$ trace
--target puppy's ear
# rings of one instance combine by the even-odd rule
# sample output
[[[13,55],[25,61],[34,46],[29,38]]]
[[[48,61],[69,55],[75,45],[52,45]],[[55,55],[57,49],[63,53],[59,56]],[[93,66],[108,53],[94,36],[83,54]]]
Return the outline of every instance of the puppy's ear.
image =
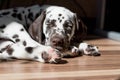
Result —
[[[43,11],[39,17],[31,24],[28,30],[28,31],[33,39],[39,42],[40,43],[42,43],[42,39],[43,27],[43,23],[46,16],[46,11]]]
[[[79,31],[81,40],[82,40],[86,37],[87,33],[87,27],[82,20],[83,19],[79,19],[79,23],[78,21],[79,25],[79,29],[80,27]]]
[[[72,40],[74,35],[75,35],[76,30],[80,30],[79,29],[78,19],[76,13],[72,13],[73,21],[73,26],[71,34],[69,38],[69,42],[70,41]]]
[[[75,29],[74,29],[74,35],[73,36],[77,34],[77,36],[76,36],[78,39],[75,38],[77,42],[82,41],[85,37],[87,33],[87,28],[86,25],[83,23],[82,19],[79,18],[79,19],[76,13],[74,13],[74,22],[75,23],[74,26],[75,26]],[[74,38],[74,37],[73,38]]]
[[[79,30],[79,20],[76,13],[74,13],[74,17],[75,25],[74,24],[75,28],[75,29]]]

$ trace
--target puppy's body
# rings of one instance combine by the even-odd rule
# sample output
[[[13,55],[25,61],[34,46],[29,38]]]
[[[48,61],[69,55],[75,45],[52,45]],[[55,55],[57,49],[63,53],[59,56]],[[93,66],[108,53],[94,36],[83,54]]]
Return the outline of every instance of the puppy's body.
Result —
[[[2,30],[0,33],[1,37],[6,39],[6,41],[2,41],[0,47],[0,58],[3,59],[10,59],[14,57],[14,58],[21,59],[28,59],[35,60],[41,62],[53,62],[58,63],[54,60],[59,59],[61,59],[60,53],[56,50],[52,48],[49,46],[45,46],[40,44],[32,39],[25,29],[21,24],[14,22],[13,22],[9,24],[3,29]]]
[[[4,58],[15,57],[19,59],[33,59],[37,60],[41,62],[53,62],[60,61],[61,59],[61,55],[58,50],[63,51],[67,49],[71,46],[74,46],[71,50],[71,54],[70,55],[74,57],[74,56],[78,56],[81,51],[85,54],[88,54],[88,53],[85,52],[88,47],[83,46],[80,48],[75,47],[75,46],[70,44],[73,43],[72,40],[75,36],[73,35],[80,35],[86,32],[84,32],[83,28],[85,28],[81,20],[78,20],[77,15],[68,9],[64,7],[47,5],[43,6],[35,5],[36,6],[26,7],[28,8],[21,7],[5,10],[0,11],[0,41],[2,37],[2,39],[6,39],[5,40],[4,42],[3,40],[0,46],[0,58]],[[98,49],[97,51],[96,47],[92,46],[92,48],[94,48],[95,52],[99,54]],[[76,30],[77,31],[80,29],[82,31],[80,34],[76,34]],[[92,54],[93,51],[89,50],[89,54],[91,54]],[[80,23],[80,25],[77,24]],[[25,30],[27,29],[28,31]]]

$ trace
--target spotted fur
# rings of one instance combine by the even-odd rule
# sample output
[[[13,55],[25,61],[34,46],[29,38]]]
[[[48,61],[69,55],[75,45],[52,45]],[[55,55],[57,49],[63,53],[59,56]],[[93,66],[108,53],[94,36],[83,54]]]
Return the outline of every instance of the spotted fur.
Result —
[[[65,56],[63,54],[59,54],[58,50],[62,51],[67,49],[71,46],[71,42],[74,37],[75,34],[78,29],[81,29],[85,26],[81,23],[83,22],[77,18],[76,13],[74,13],[68,9],[64,7],[47,5],[42,6],[38,5],[33,5],[35,6],[25,7],[20,7],[3,10],[0,11],[0,38],[5,39],[7,39],[1,43],[3,44],[1,45],[0,46],[0,59],[7,59],[11,58],[26,59],[31,59],[36,60],[42,62],[55,62],[60,61],[61,57],[60,55],[61,55]],[[85,51],[89,52],[92,54],[93,51],[96,51],[96,53],[99,53],[95,46],[91,47],[96,49],[94,49],[94,50],[89,47],[82,46],[82,48],[78,48],[74,46],[71,50],[72,54],[69,54],[73,56],[78,56],[78,53],[82,51],[86,54]],[[79,21],[81,25],[78,25]],[[43,44],[47,46],[40,45]],[[53,57],[56,56],[57,54],[57,57]],[[80,46],[82,44],[81,42]],[[9,47],[6,46],[10,45],[9,46]],[[83,34],[86,32],[82,33]]]
[[[4,36],[5,37],[9,39],[7,39],[2,41],[0,45],[0,59],[7,59],[5,60],[13,59],[13,57],[17,59],[28,59],[37,61],[41,62],[60,63],[55,61],[55,60],[59,58],[60,60],[61,58],[61,57],[56,49],[53,49],[53,48],[49,46],[45,46],[40,44],[31,38],[29,34],[27,32],[22,25],[16,22],[13,22],[9,24],[5,27],[7,28],[2,29],[4,30],[4,33],[1,33],[0,31],[0,35]],[[45,53],[45,54],[49,55],[49,60],[46,60],[43,55],[44,51]],[[24,31],[25,32],[21,31],[23,32],[20,31],[21,27]],[[9,40],[10,39],[12,40]]]

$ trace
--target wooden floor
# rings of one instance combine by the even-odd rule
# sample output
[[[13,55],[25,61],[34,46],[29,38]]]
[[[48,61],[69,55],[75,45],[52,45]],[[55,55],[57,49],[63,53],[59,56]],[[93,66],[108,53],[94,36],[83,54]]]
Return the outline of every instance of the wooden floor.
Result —
[[[101,56],[99,57],[87,56],[83,56],[74,58],[64,59],[64,64],[46,64],[37,62],[20,60],[19,61],[5,62],[1,62],[0,65],[0,80],[120,80],[120,42],[115,41],[104,38],[93,38],[85,40],[85,42],[98,46],[101,52]]]

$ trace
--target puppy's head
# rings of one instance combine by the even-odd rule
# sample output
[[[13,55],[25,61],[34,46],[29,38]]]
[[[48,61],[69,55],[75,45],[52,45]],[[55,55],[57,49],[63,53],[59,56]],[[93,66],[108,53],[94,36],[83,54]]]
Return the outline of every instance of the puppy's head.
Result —
[[[78,20],[76,14],[67,9],[63,7],[55,6],[50,6],[44,10],[41,14],[33,23],[30,27],[29,30],[29,32],[33,39],[34,39],[40,43],[42,43],[46,45],[50,46],[59,50],[62,51],[66,49],[66,47],[68,47],[72,39],[74,34],[77,34],[74,32],[79,29]]]
[[[76,23],[76,17],[75,13],[74,13],[67,9],[66,8],[53,6],[54,7],[49,7],[46,12],[46,16],[44,21],[43,24],[43,32],[45,36],[45,44],[48,45],[52,46],[52,47],[57,49],[60,50],[64,50],[64,48],[66,48],[69,44],[71,39],[74,34],[76,28],[78,28],[78,23]]]

